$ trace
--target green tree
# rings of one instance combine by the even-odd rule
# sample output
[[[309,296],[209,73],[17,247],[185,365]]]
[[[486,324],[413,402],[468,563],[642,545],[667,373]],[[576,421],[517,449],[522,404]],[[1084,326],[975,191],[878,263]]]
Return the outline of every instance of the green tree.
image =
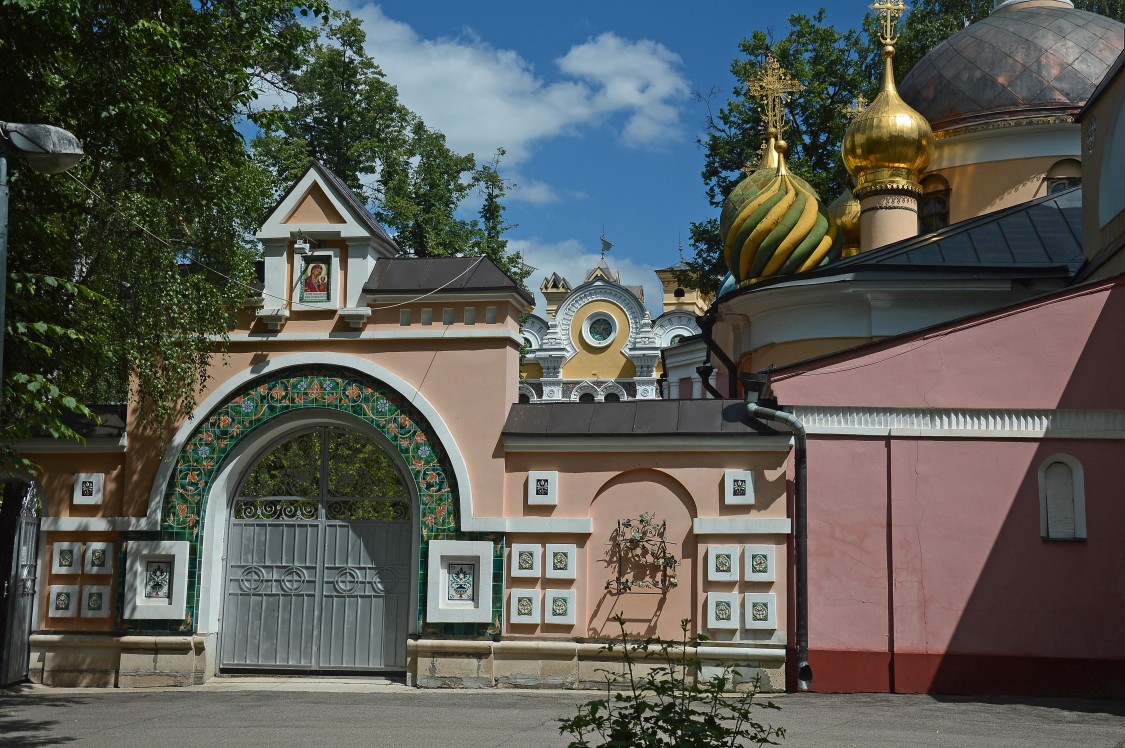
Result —
[[[290,185],[314,158],[339,176],[372,207],[375,217],[392,231],[399,246],[415,256],[424,257],[483,253],[520,279],[518,258],[508,253],[503,234],[510,226],[504,222],[502,200],[508,187],[497,171],[502,148],[489,163],[478,166],[473,154],[459,154],[448,147],[444,134],[427,126],[423,120],[400,103],[397,92],[364,49],[365,35],[359,20],[342,12],[306,43],[305,64],[284,72],[280,86],[292,95],[294,103],[255,113],[253,118],[262,130],[252,143],[257,159],[275,174],[279,191]],[[483,202],[476,218],[465,206],[478,190]]]

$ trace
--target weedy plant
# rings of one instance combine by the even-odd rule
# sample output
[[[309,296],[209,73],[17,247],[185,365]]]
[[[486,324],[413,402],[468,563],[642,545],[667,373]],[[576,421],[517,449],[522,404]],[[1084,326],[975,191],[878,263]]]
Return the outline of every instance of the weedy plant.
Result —
[[[559,731],[572,737],[569,748],[654,748],[660,746],[689,748],[778,745],[786,730],[755,720],[755,709],[779,710],[775,703],[755,701],[760,681],[755,677],[749,690],[736,692],[731,688],[740,674],[734,667],[723,666],[718,674],[708,679],[703,677],[699,657],[689,656],[688,619],[681,622],[683,634],[680,642],[651,638],[639,642],[629,641],[622,616],[613,617],[621,630],[620,639],[605,646],[607,652],[621,651],[625,681],[617,679],[618,673],[606,670],[606,697],[589,701],[579,707],[575,717],[559,719]],[[644,676],[638,674],[640,664],[646,665]]]

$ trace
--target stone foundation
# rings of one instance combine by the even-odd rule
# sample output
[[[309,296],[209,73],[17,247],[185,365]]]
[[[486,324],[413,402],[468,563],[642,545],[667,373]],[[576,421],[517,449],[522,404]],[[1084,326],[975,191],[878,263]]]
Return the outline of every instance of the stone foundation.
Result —
[[[605,688],[607,680],[620,684],[626,683],[623,663],[619,653],[606,652],[601,644],[560,641],[527,640],[476,641],[423,639],[408,641],[408,682],[423,688],[539,688],[594,689]],[[762,692],[779,692],[784,690],[784,649],[706,646],[687,649],[687,657],[699,659],[703,664],[701,675],[707,677],[717,675],[724,664],[736,667],[742,675],[735,684],[744,689],[757,678]],[[651,668],[659,667],[661,663],[641,661],[634,664],[634,678],[643,678]]]
[[[29,678],[32,682],[56,687],[160,687],[200,685],[214,673],[214,635],[154,636],[150,635],[106,636],[71,634],[37,634],[30,637]]]

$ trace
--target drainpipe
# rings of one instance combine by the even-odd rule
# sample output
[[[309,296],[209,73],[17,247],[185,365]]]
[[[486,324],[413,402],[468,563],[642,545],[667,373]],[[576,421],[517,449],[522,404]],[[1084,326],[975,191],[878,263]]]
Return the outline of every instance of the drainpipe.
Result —
[[[724,399],[722,393],[711,383],[710,378],[714,371],[714,368],[709,361],[695,369],[701,378],[703,388],[715,399],[720,400]]]
[[[695,318],[701,330],[703,340],[709,352],[728,370],[728,386],[730,399],[737,398],[737,365],[715,341],[712,336],[713,328],[716,322],[715,308],[713,305],[706,313]]]
[[[761,405],[759,401],[769,388],[769,374],[743,374],[741,380],[744,388],[747,411],[752,418],[784,425],[793,433],[795,445],[795,497],[794,520],[795,623],[797,678],[798,690],[806,691],[811,687],[813,672],[808,660],[808,568],[807,545],[808,536],[807,519],[807,454],[806,431],[803,423],[793,414]]]

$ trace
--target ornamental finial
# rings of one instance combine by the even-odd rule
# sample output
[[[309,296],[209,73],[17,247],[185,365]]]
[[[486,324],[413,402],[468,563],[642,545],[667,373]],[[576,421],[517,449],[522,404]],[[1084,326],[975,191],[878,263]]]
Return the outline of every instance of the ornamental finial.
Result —
[[[849,104],[840,107],[840,111],[851,121],[864,112],[870,103],[864,96],[859,95]]]
[[[870,6],[870,9],[875,11],[877,15],[882,16],[882,27],[880,35],[880,43],[890,46],[895,44],[899,38],[897,32],[897,22],[906,10],[906,6],[903,0],[879,0]]]
[[[748,95],[758,100],[759,105],[764,111],[764,119],[767,130],[774,130],[779,138],[783,134],[785,127],[784,106],[791,94],[800,93],[805,87],[785,71],[772,55],[767,55],[757,74],[746,82]]]

